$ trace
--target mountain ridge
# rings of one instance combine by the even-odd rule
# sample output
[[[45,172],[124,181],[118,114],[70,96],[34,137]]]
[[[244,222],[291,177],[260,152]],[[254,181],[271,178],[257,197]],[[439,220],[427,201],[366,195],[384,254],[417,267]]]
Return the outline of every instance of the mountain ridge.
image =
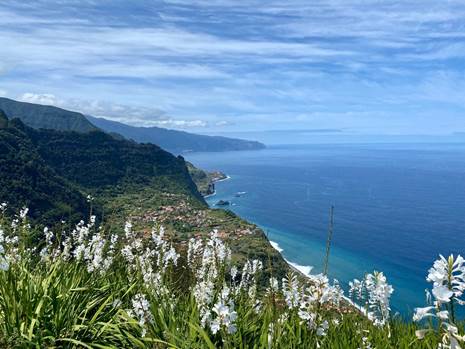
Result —
[[[110,134],[115,138],[119,139],[123,137],[139,143],[152,143],[175,154],[179,154],[194,151],[222,151],[255,150],[266,148],[264,144],[258,142],[219,136],[200,135],[187,132],[156,127],[137,127],[102,118],[88,116],[78,112],[68,110],[54,106],[37,104],[13,100],[5,97],[0,97],[0,107],[10,119],[17,118],[21,119],[26,125],[35,129],[52,129],[60,131],[74,131],[84,133],[100,130]]]
[[[195,134],[183,131],[167,129],[153,126],[151,127],[137,127],[114,121],[103,118],[98,118],[86,115],[87,119],[96,126],[108,132],[116,133],[140,143],[151,143],[156,144],[174,153],[199,152],[206,152],[210,151],[214,152],[227,151],[256,150],[264,149],[265,145],[259,142],[220,136],[211,136]]]

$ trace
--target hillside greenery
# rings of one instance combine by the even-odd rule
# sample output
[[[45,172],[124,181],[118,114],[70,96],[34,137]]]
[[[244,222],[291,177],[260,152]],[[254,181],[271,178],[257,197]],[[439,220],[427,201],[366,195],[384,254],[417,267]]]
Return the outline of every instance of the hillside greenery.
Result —
[[[0,111],[0,201],[9,202],[11,209],[16,211],[25,206],[30,207],[30,216],[34,219],[39,219],[49,223],[62,220],[76,221],[85,217],[89,211],[89,206],[83,194],[71,183],[56,173],[43,159],[27,134],[27,130],[20,122],[8,121],[2,111]]]
[[[196,167],[190,162],[186,162],[187,167],[190,175],[197,187],[199,191],[203,196],[212,195],[215,191],[215,182],[228,178],[225,174],[219,171],[206,171]]]
[[[119,140],[101,131],[95,131],[84,133],[49,130],[35,130],[23,124],[19,119],[7,120],[3,112],[0,123],[0,165],[2,175],[0,179],[0,200],[8,202],[12,208],[18,209],[24,205],[30,208],[32,219],[39,218],[46,222],[62,219],[74,221],[82,218],[88,211],[89,204],[85,201],[88,195],[100,198],[93,204],[95,210],[102,209],[119,195],[141,192],[148,188],[155,192],[165,192],[190,196],[198,205],[206,206],[188,172],[184,159],[173,155],[152,144],[139,144],[126,140]]]
[[[265,261],[268,255],[272,256],[272,263],[282,275],[287,269],[287,265],[279,254],[270,245],[262,231],[229,212],[209,210],[190,175],[184,159],[173,155],[152,144],[140,144],[125,140],[118,140],[105,133],[97,131],[84,133],[49,130],[35,130],[26,126],[18,119],[8,120],[3,115],[0,136],[1,149],[0,160],[2,174],[0,192],[0,202],[8,202],[12,212],[25,206],[29,208],[29,215],[34,222],[53,227],[63,219],[68,226],[87,216],[91,208],[99,223],[118,230],[129,216],[139,228],[146,229],[155,219],[163,222],[176,241],[181,243],[195,234],[206,234],[212,229],[216,228],[229,237],[236,259],[241,262],[248,254]],[[197,168],[197,172],[205,175],[204,182],[210,183],[212,176]]]
[[[202,200],[188,172],[184,159],[180,157],[176,157],[157,146],[150,144],[140,144],[125,140],[118,140],[103,132],[97,131],[86,133],[69,132],[65,133],[48,130],[29,130],[28,134],[44,160],[62,176],[76,183],[86,189],[96,191],[111,191],[120,188],[125,191],[147,186],[156,186],[168,192],[190,194]]]

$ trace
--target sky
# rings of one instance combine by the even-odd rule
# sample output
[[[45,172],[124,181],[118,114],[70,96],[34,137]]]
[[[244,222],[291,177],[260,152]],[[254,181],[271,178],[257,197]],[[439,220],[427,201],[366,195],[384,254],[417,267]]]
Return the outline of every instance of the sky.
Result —
[[[162,1],[52,0],[19,1],[1,0],[0,5],[0,96],[36,103],[49,104],[139,126],[159,126],[210,134],[273,132],[303,130],[308,133],[338,133],[364,135],[446,134],[465,131],[465,1],[447,0],[390,1],[378,0],[169,0]]]

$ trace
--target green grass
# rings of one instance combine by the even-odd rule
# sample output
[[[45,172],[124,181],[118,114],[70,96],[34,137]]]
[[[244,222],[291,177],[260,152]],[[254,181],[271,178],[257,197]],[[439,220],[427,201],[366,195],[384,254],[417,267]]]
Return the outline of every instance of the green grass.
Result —
[[[82,241],[78,241],[78,234],[86,231],[86,227],[77,229],[75,234],[57,233],[47,243],[37,246],[27,242],[35,229],[20,220],[18,228],[12,228],[9,220],[2,218],[0,222],[3,237],[2,244],[4,251],[0,256],[9,266],[0,271],[0,347],[9,348],[273,348],[369,348],[368,343],[374,348],[437,348],[440,339],[438,333],[432,333],[420,341],[415,335],[416,325],[393,319],[386,326],[377,327],[354,309],[317,301],[309,305],[315,317],[315,327],[299,318],[298,309],[291,309],[285,304],[283,290],[258,290],[255,295],[253,291],[258,284],[262,274],[249,273],[250,281],[243,289],[238,282],[248,274],[241,270],[235,282],[231,278],[231,268],[234,264],[234,258],[223,257],[221,251],[229,251],[217,240],[210,238],[212,256],[206,261],[203,253],[207,248],[205,243],[189,261],[184,248],[175,263],[169,256],[172,246],[168,238],[160,239],[161,235],[156,232],[154,241],[147,233],[127,230],[112,249],[110,231],[102,231],[92,226]],[[212,280],[211,297],[204,305],[212,318],[218,318],[211,310],[223,297],[232,314],[232,302],[238,317],[233,321],[236,328],[235,333],[228,333],[228,326],[222,326],[216,334],[210,325],[202,325],[202,307],[195,289],[205,280]],[[68,258],[63,249],[64,241],[71,236],[75,237],[66,243],[74,251],[81,246],[88,249],[88,258]],[[147,301],[148,308],[140,313],[135,312],[134,301],[141,294]],[[318,335],[317,329],[327,319],[329,326],[324,336]],[[124,248],[130,248],[135,258],[131,263],[126,256]],[[98,249],[95,236],[102,236],[103,245]],[[111,261],[107,268],[103,267],[105,259]],[[98,269],[89,271],[91,264]],[[103,260],[97,259],[101,251]],[[306,287],[299,281],[299,288]],[[229,289],[229,295],[221,295]],[[149,275],[158,277],[155,281]]]

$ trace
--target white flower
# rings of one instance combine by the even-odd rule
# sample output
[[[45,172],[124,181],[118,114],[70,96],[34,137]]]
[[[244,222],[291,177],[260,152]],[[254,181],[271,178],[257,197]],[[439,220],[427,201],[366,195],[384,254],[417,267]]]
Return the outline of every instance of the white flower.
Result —
[[[276,293],[279,289],[279,283],[277,279],[273,277],[271,277],[269,281],[270,285],[269,289],[273,292]]]
[[[387,283],[387,279],[382,272],[373,271],[375,272],[372,274],[367,274],[362,282],[356,279],[353,282],[349,283],[350,287],[350,294],[361,300],[365,300],[369,310],[367,316],[377,326],[384,326],[389,318],[390,308],[390,297],[394,290],[392,286]]]
[[[432,291],[433,295],[436,299],[437,300],[442,303],[449,303],[451,299],[454,294],[447,286],[435,286]]]
[[[202,248],[202,242],[199,238],[198,240],[193,238],[191,238],[188,243],[188,253],[187,258],[189,266],[191,266],[193,264],[194,260],[199,252]]]
[[[435,299],[434,306],[416,309],[414,320],[418,321],[428,316],[436,317],[440,319],[441,326],[437,329],[438,333],[442,340],[438,347],[440,349],[460,349],[459,341],[464,343],[465,339],[463,336],[459,336],[457,327],[453,324],[454,318],[454,303],[463,304],[463,301],[458,298],[462,296],[465,289],[465,261],[460,255],[456,258],[452,255],[445,259],[441,254],[439,259],[435,261],[427,276],[427,281],[433,282],[433,288],[432,293]],[[435,331],[434,329],[416,330],[417,337],[423,339],[426,333],[430,331]],[[431,303],[431,297],[427,294],[427,302]],[[431,313],[434,309],[435,314]]]
[[[310,312],[303,307],[304,308],[299,309],[298,314],[298,315],[300,319],[306,321],[310,329],[314,327],[314,322],[316,318],[316,314]]]
[[[1,244],[0,246],[0,270],[1,270],[5,271],[9,269],[9,264],[5,257],[4,252],[4,248]]]
[[[329,324],[327,320],[324,320],[317,329],[317,335],[320,336],[325,336],[327,331],[329,327]]]
[[[213,306],[213,312],[217,314],[217,318],[211,322],[211,327],[212,333],[216,333],[222,325],[226,328],[227,332],[231,334],[236,332],[235,321],[237,317],[237,313],[234,310],[234,305],[231,300],[228,305],[224,304],[222,300],[221,300]]]
[[[291,309],[299,307],[301,300],[301,288],[296,275],[294,274],[290,274],[285,278],[283,278],[282,283],[282,291],[286,302],[289,308]]]
[[[150,311],[150,304],[146,298],[144,294],[137,294],[131,299],[132,309],[127,313],[131,316],[138,320],[139,326],[142,327],[142,338],[146,333],[145,323],[154,321],[152,315]]]
[[[232,281],[234,282],[236,278],[238,271],[237,267],[235,266],[233,266],[230,271]]]
[[[364,287],[363,282],[357,279],[352,280],[354,281],[349,282],[349,296],[354,297],[358,299],[361,299],[362,297],[363,289]]]
[[[129,239],[131,237],[132,229],[132,225],[128,220],[125,224],[124,230],[126,238]]]
[[[419,308],[415,308],[415,312],[413,318],[413,320],[417,322],[420,321],[426,317],[431,316],[435,316],[430,312],[435,308],[431,306],[428,307]]]
[[[20,218],[24,220],[26,217],[29,211],[29,208],[25,207],[24,208],[20,210],[20,215],[19,213]]]
[[[448,320],[449,318],[449,311],[445,310],[441,311],[440,311],[436,313],[436,316],[442,320],[445,321],[443,320]]]
[[[440,258],[434,262],[433,266],[429,271],[427,278],[428,281],[433,283],[433,294],[438,301],[444,303],[449,303],[452,299],[460,302],[460,298],[465,290],[465,259],[459,254],[455,259],[453,255],[451,255],[447,259],[440,255]]]
[[[216,334],[220,329],[220,324],[219,319],[214,319],[216,320],[211,321],[210,326],[210,328],[213,334]]]

